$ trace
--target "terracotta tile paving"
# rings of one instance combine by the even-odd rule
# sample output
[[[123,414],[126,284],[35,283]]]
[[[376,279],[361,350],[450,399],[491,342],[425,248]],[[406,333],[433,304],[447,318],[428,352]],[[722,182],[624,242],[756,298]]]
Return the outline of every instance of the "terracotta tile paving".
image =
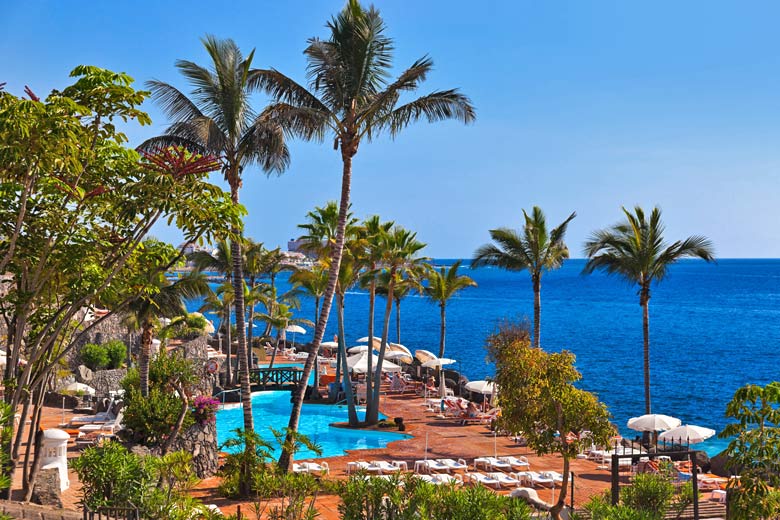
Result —
[[[404,460],[413,471],[415,460],[425,459],[427,439],[427,458],[465,458],[470,465],[475,457],[497,455],[522,455],[527,457],[534,471],[549,470],[562,471],[562,459],[558,456],[538,456],[504,436],[496,436],[484,425],[460,425],[454,420],[437,417],[437,412],[430,412],[423,404],[425,400],[412,394],[382,396],[381,411],[390,418],[403,417],[408,433],[412,438],[391,443],[386,449],[355,450],[342,457],[327,458],[331,472],[329,478],[345,479],[347,462],[362,460]],[[597,469],[596,463],[585,460],[576,460],[571,464],[576,477],[575,504],[582,504],[593,494],[601,492],[609,486],[609,472]],[[234,513],[240,503],[243,513],[254,519],[251,504],[224,499],[217,494],[218,478],[214,477],[202,481],[193,493],[207,503],[214,503],[226,513]],[[317,507],[324,520],[338,520],[338,496],[320,496],[317,500]],[[63,501],[67,509],[77,509],[81,485],[72,469],[69,473],[71,486],[63,495]],[[44,428],[58,427],[62,420],[62,411],[58,408],[45,408],[42,423]],[[69,459],[78,457],[79,451],[71,441],[68,451]],[[552,499],[550,490],[538,489],[540,497],[548,501]],[[15,478],[15,497],[20,497],[21,474]],[[74,414],[66,412],[66,421]]]

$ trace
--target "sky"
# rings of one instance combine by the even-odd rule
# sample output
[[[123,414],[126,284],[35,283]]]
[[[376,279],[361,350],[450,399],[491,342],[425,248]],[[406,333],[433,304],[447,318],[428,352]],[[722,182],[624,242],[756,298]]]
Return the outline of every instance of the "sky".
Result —
[[[419,92],[458,87],[476,105],[477,122],[467,126],[457,122],[419,123],[397,136],[362,144],[354,163],[352,195],[354,215],[363,218],[375,213],[417,232],[428,257],[469,257],[478,246],[489,241],[489,228],[522,226],[522,209],[540,205],[552,226],[577,211],[566,238],[574,258],[582,255],[582,244],[593,231],[618,222],[621,206],[661,206],[669,240],[700,233],[713,240],[718,257],[780,257],[780,44],[776,29],[780,2],[663,1],[642,2],[566,0],[552,1],[376,0],[395,46],[396,73],[427,53],[436,67]],[[178,58],[209,64],[200,39],[205,34],[234,39],[246,54],[255,47],[255,66],[275,68],[304,83],[306,63],[302,52],[309,37],[327,37],[325,22],[342,8],[344,0],[302,0],[238,2],[158,1],[115,2],[3,0],[0,21],[0,79],[9,91],[20,96],[26,84],[40,95],[69,84],[68,72],[78,64],[91,64],[130,74],[140,89],[148,79],[164,80],[188,92],[189,87],[173,65]],[[246,171],[241,197],[249,212],[245,233],[271,247],[287,245],[308,211],[340,196],[341,159],[329,143],[290,142],[292,163],[283,176],[267,178],[256,167]],[[154,121],[153,126],[124,128],[133,145],[164,131],[167,119],[151,100],[143,105]],[[157,227],[154,235],[176,243],[181,236],[173,229]],[[259,110],[269,101],[259,95],[255,101]]]

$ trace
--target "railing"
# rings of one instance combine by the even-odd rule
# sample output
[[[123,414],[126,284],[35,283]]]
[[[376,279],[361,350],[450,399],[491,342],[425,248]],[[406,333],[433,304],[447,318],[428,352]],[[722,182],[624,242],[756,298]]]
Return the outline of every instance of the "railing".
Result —
[[[264,390],[271,389],[292,389],[296,387],[301,383],[303,372],[300,368],[290,367],[279,367],[277,368],[264,368],[252,369],[250,372],[250,381],[252,385],[256,385]]]

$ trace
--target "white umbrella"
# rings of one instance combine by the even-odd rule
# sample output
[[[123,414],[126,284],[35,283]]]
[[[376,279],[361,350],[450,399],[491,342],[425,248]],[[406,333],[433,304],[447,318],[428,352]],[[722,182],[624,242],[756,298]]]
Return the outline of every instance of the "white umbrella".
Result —
[[[363,352],[367,352],[369,349],[368,345],[358,345],[347,349],[347,352],[351,354],[358,354]]]
[[[677,442],[684,442],[691,444],[699,443],[715,435],[715,430],[708,428],[692,425],[682,425],[664,432],[659,435],[659,440]]]
[[[369,339],[366,335],[365,337],[362,337],[357,340],[358,343],[365,343],[369,342]],[[381,342],[381,338],[374,336],[373,337],[373,341],[376,342]]]
[[[392,360],[396,360],[405,363],[412,363],[412,357],[408,354],[402,351],[392,351],[385,354],[385,359]]]
[[[354,373],[366,373],[368,369],[368,352],[363,352],[361,353],[347,358],[347,365]],[[384,361],[382,367],[382,372],[397,372],[401,371],[401,367],[389,361]],[[379,359],[377,355],[372,354],[372,369],[375,367]]]
[[[675,417],[659,414],[648,414],[637,417],[634,417],[628,420],[627,426],[633,430],[645,432],[651,432],[667,430],[674,428],[680,425],[681,421]]]
[[[298,333],[305,334],[307,330],[300,326],[296,325],[290,325],[285,328],[286,333],[287,332],[291,332],[293,335],[293,343],[292,348],[295,348],[295,344],[296,334]]]
[[[467,383],[464,388],[468,391],[488,395],[492,395],[498,392],[495,383],[483,380],[478,380],[476,381],[472,381]]]
[[[409,357],[413,357],[411,352],[408,348],[403,345],[396,343],[391,343],[391,342],[387,344],[387,350],[395,352],[405,352]]]
[[[320,349],[333,349],[338,348],[338,342],[332,341],[325,341],[320,344]]]
[[[438,359],[438,356],[427,350],[419,349],[415,351],[415,358],[417,359],[422,363],[434,359]]]
[[[83,383],[74,382],[67,385],[61,389],[68,392],[80,392],[88,395],[95,396],[96,390],[92,387]]]
[[[421,364],[421,366],[425,368],[441,368],[442,366],[456,363],[456,360],[447,358],[435,358],[437,359],[432,359]]]

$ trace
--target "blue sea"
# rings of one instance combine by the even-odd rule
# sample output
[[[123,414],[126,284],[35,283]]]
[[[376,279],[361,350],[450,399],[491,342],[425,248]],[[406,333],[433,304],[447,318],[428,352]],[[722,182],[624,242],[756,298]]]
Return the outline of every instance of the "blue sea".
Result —
[[[762,384],[777,380],[780,357],[780,260],[725,259],[711,265],[697,260],[682,261],[672,267],[667,278],[653,288],[650,301],[651,387],[653,412],[677,416],[685,423],[709,427],[719,431],[726,425],[725,409],[737,388],[747,383]],[[546,274],[542,281],[541,345],[546,350],[568,349],[577,356],[576,366],[582,374],[581,387],[596,393],[607,406],[623,434],[632,437],[636,434],[624,426],[629,418],[644,413],[642,358],[642,316],[636,288],[617,278],[598,273],[586,276],[581,275],[585,260],[568,260],[561,269]],[[532,317],[533,297],[529,275],[494,268],[462,269],[463,274],[471,276],[479,286],[465,290],[447,304],[447,356],[459,361],[454,367],[473,380],[492,376],[495,368],[485,360],[484,340],[501,319]],[[396,337],[394,313],[391,320],[390,339],[413,349],[439,350],[439,308],[423,296],[411,295],[401,302],[401,338]],[[368,297],[366,292],[355,288],[347,294],[345,308],[347,341],[352,346],[357,338],[367,335]],[[725,447],[726,441],[713,439],[696,446],[714,455]],[[313,319],[313,301],[304,299],[299,316]],[[377,304],[375,335],[381,335],[384,302]],[[332,339],[336,331],[336,316],[332,311],[324,339]],[[307,335],[297,335],[298,342],[312,341],[311,326]],[[286,274],[279,281],[281,291],[288,286]],[[436,265],[451,265],[455,260],[435,260]]]

